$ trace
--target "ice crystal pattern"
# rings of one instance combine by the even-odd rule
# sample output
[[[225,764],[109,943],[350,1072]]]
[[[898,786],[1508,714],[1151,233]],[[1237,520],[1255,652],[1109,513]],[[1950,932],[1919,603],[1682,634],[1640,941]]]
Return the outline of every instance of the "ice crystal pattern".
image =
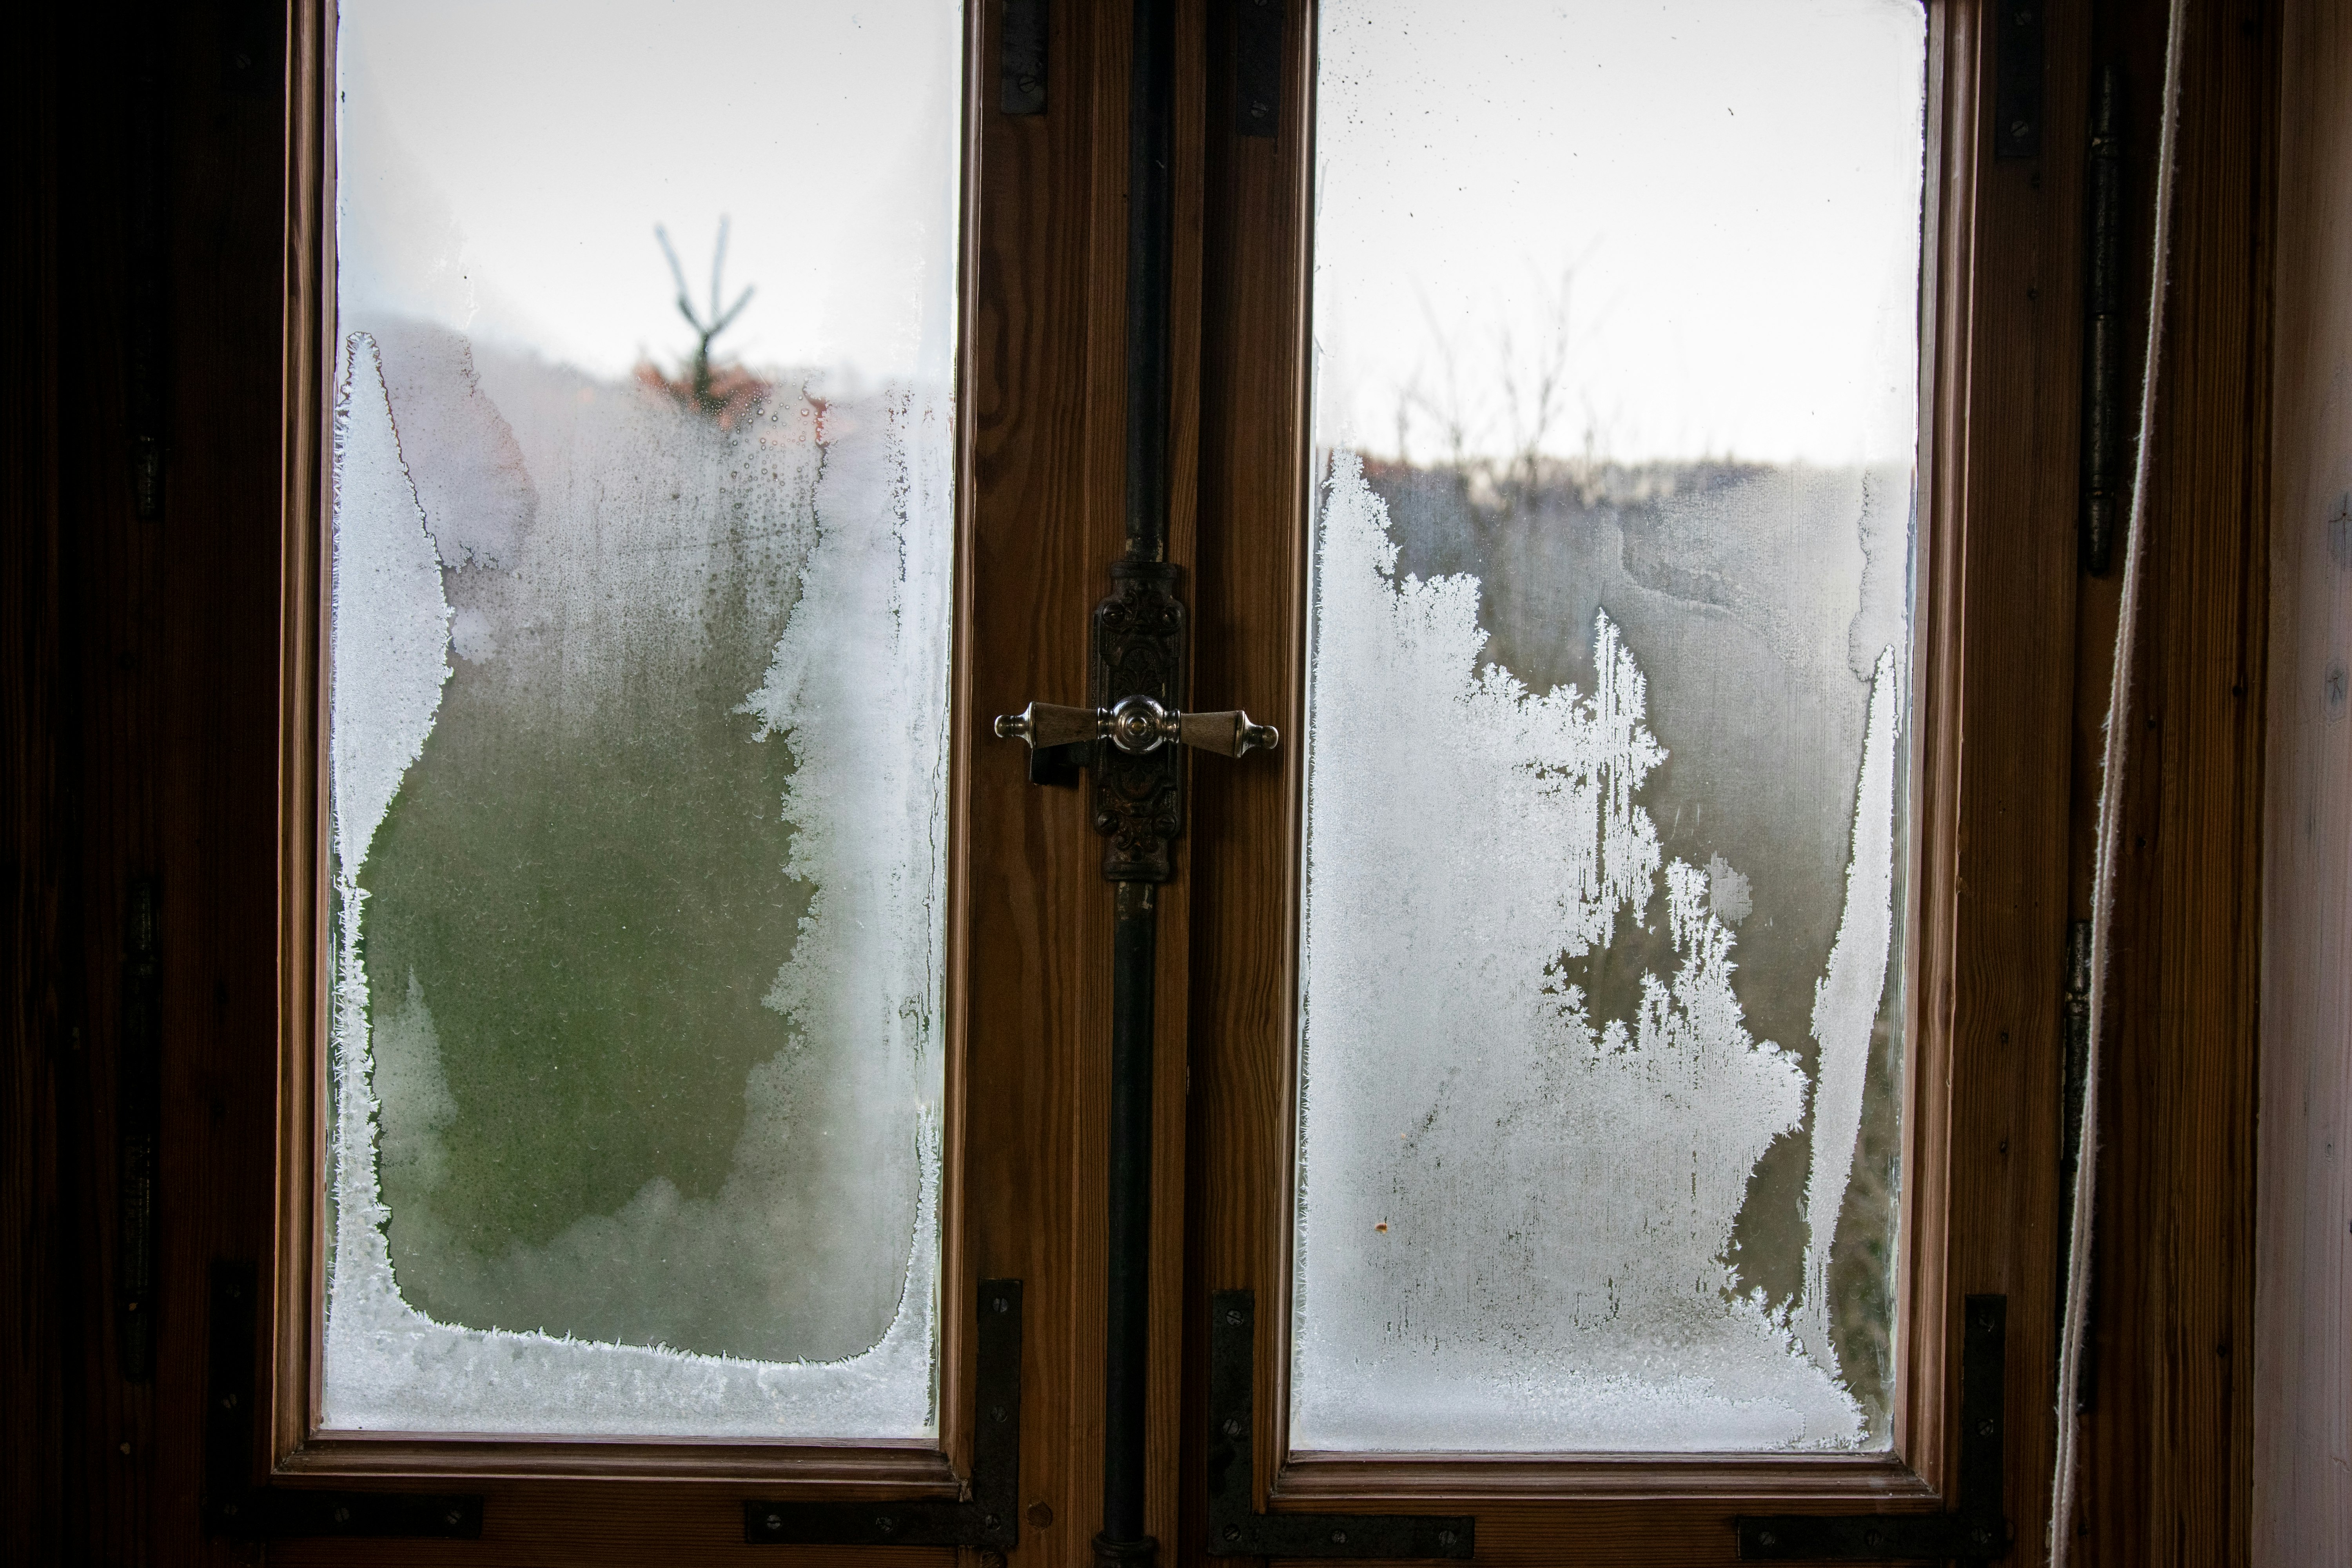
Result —
[[[1773,1305],[1743,1286],[1727,1255],[1753,1169],[1770,1144],[1804,1126],[1816,1090],[1796,1054],[1750,1035],[1732,985],[1736,934],[1718,914],[1737,871],[1666,858],[1640,794],[1666,754],[1645,724],[1645,680],[1606,612],[1595,620],[1593,689],[1534,690],[1483,657],[1476,577],[1400,575],[1385,507],[1345,451],[1334,456],[1320,510],[1309,720],[1307,903],[1293,1437],[1301,1448],[1727,1450],[1852,1448],[1868,1441],[1864,1411],[1839,1379],[1823,1303],[1827,1252],[1853,1158],[1862,1083],[1889,948],[1897,668],[1891,648],[1876,661],[1843,923],[1814,1011],[1822,1072],[1804,1297]],[[1624,937],[1664,922],[1672,961],[1642,973],[1631,1016],[1598,1017],[1579,975]]]
[[[560,668],[571,673],[618,658],[620,619],[692,626],[705,602],[701,581],[662,564],[698,546],[694,478],[664,456],[680,449],[672,410],[591,429],[577,411],[605,406],[567,371],[520,360],[499,371],[507,411],[556,420],[547,439],[599,456],[589,499],[676,473],[675,505],[643,510],[635,534],[600,523],[593,507],[542,506],[533,533],[497,534],[488,481],[439,488],[411,476],[376,341],[353,332],[338,409],[331,717],[334,868],[330,1254],[322,1417],[329,1429],[706,1436],[923,1437],[936,1432],[939,1016],[944,888],[944,785],[951,442],[946,397],[903,387],[834,405],[823,453],[810,455],[814,515],[793,606],[761,684],[736,699],[757,743],[791,746],[794,765],[781,805],[793,876],[816,889],[766,1000],[803,1037],[827,1043],[828,1077],[851,1076],[867,1135],[857,1141],[810,1124],[808,1068],[787,1053],[752,1071],[734,1171],[714,1197],[690,1198],[655,1180],[615,1214],[589,1215],[544,1246],[480,1261],[480,1268],[582,1291],[677,1292],[686,1264],[808,1273],[810,1258],[780,1243],[793,1213],[811,1205],[782,1163],[796,1139],[844,1146],[877,1187],[886,1266],[901,1272],[885,1331],[859,1352],[829,1360],[769,1360],[439,1321],[405,1299],[394,1269],[381,1172],[397,1163],[429,1190],[457,1109],[443,1074],[440,1033],[415,974],[371,974],[363,938],[368,851],[432,734],[456,652],[469,662],[512,657],[445,591],[461,571],[531,573],[604,619]],[[464,591],[488,594],[505,579],[488,576]],[[782,442],[782,426],[743,440]]]

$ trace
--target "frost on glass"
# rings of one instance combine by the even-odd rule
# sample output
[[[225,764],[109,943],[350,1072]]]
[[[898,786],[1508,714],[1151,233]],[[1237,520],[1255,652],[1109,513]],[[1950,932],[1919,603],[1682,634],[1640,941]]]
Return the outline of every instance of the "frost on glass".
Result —
[[[1301,1450],[1758,1451],[1884,1448],[1895,1394],[1900,1201],[1902,923],[1907,779],[1921,21],[1909,0],[1666,5],[1654,16],[1599,5],[1444,16],[1388,0],[1336,0],[1318,14],[1318,420],[1291,1440]]]
[[[663,40],[540,43],[559,11],[345,5],[330,720],[332,958],[328,1293],[321,1419],[331,1429],[710,1436],[917,1437],[935,1427],[948,664],[952,559],[951,306],[955,8],[907,4],[887,50],[754,7],[702,6],[710,27],[776,30],[752,55],[833,71],[856,116],[677,132],[667,112],[608,115],[574,93],[666,68]],[[752,303],[698,357],[655,224],[685,237],[680,189],[733,202],[736,247],[689,288],[702,326],[752,284]],[[898,184],[859,191],[763,173],[779,144],[823,144],[856,136],[839,161]],[[780,280],[850,271],[823,300],[760,304]],[[628,247],[582,260],[583,237],[618,223]],[[625,142],[667,138],[651,174],[627,163]],[[606,138],[622,165],[564,164]]]

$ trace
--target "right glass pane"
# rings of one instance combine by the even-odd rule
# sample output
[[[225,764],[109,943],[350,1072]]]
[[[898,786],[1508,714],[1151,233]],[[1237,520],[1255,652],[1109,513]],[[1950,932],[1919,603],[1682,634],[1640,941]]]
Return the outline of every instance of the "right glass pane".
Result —
[[[1326,0],[1319,16],[1315,237],[1316,458],[1291,1442],[1296,1450],[1742,1452],[1886,1448],[1899,1360],[1904,968],[1926,31],[1917,0],[1683,0],[1647,7]]]

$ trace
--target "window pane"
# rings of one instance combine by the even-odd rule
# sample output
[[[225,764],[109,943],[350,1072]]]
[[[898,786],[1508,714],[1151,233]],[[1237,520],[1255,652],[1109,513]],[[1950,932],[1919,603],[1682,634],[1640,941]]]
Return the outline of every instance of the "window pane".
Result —
[[[328,1428],[594,1435],[911,1436],[934,1431],[947,687],[952,546],[951,364],[961,19],[953,0],[788,7],[716,0],[657,7],[344,0],[339,34],[339,359],[334,461],[331,739],[333,941],[330,1260],[322,1411]]]
[[[1685,0],[1649,6],[1327,0],[1320,12],[1316,232],[1317,444],[1292,1442],[1299,1449],[1743,1451],[1885,1447],[1896,1366],[1902,968],[1925,28],[1915,0]]]

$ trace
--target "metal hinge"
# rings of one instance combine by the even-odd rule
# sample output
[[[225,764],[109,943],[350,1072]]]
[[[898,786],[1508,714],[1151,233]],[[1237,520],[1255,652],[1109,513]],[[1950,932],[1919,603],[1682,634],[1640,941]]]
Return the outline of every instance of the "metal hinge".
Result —
[[[1996,0],[1991,8],[1995,22],[1995,58],[1992,140],[1997,160],[2036,159],[2042,154],[2044,104],[2044,11],[2048,0]]]
[[[1266,1513],[1256,1511],[1254,1492],[1254,1292],[1246,1289],[1214,1292],[1211,1301],[1211,1377],[1206,1476],[1209,1554],[1307,1558],[1468,1560],[1475,1554],[1474,1516]]]
[[[969,1500],[835,1502],[750,1500],[743,1505],[744,1541],[751,1544],[951,1546],[1010,1552],[1017,1542],[1022,1373],[1022,1281],[1018,1279],[982,1280],[979,1290],[973,1458]]]
[[[2094,959],[2092,921],[2081,919],[2069,923],[2063,1005],[2065,1057],[2062,1100],[2061,1191],[2066,1206],[2058,1230],[2056,1279],[2061,1282],[2055,1322],[2063,1343],[2065,1307],[2072,1287],[2074,1208],[2081,1200],[2080,1184],[2092,1027],[2091,1001]],[[2097,1366],[2095,1336],[2085,1335],[2077,1358],[2075,1410],[2084,1414],[2095,1408]],[[2098,1279],[2095,1249],[2086,1260],[2086,1289],[2095,1303]]]
[[[2082,497],[2078,529],[2078,552],[2082,571],[2097,577],[2109,572],[2117,521],[2126,511],[2132,478],[2125,435],[2126,280],[2122,94],[2118,67],[2111,63],[2100,68],[2095,91],[2085,176],[2088,212],[2083,358]]]
[[[1242,0],[1235,9],[1234,46],[1235,131],[1244,137],[1273,138],[1278,134],[1285,21],[1284,0]]]
[[[1936,1513],[1740,1517],[1735,1521],[1741,1560],[1942,1561],[1987,1562],[2007,1556],[2011,1536],[2002,1503],[2006,1296],[1989,1294],[1966,1297],[1963,1313],[1958,1509]]]
[[[129,883],[117,1051],[116,1320],[119,1371],[126,1382],[147,1383],[152,1378],[158,1300],[155,1238],[161,1106],[160,903],[154,880],[141,877]]]
[[[1049,22],[1049,0],[1003,0],[999,17],[1000,86],[998,106],[1001,114],[1018,116],[1039,116],[1046,113]]]
[[[258,1269],[250,1262],[215,1260],[211,1268],[206,1436],[206,1525],[216,1535],[249,1540],[301,1537],[397,1537],[476,1539],[482,1533],[483,1499],[478,1495],[309,1489],[253,1485],[251,1471],[257,1383],[255,1351]]]

